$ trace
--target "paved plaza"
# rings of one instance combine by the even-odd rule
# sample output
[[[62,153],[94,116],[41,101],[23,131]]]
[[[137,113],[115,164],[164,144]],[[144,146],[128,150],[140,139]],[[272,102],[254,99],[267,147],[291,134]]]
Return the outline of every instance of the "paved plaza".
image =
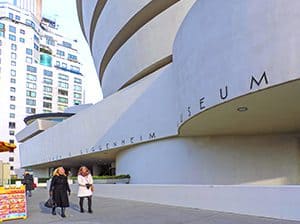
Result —
[[[252,216],[240,215],[195,209],[160,205],[156,204],[114,199],[109,198],[93,197],[93,214],[79,212],[78,200],[74,192],[71,196],[70,201],[70,206],[66,211],[67,218],[61,218],[59,208],[56,216],[54,216],[50,213],[50,209],[44,207],[44,202],[48,196],[46,189],[40,188],[35,190],[32,197],[28,201],[28,218],[24,220],[7,221],[8,224],[17,223],[15,224],[23,223],[38,224],[53,223],[51,224],[61,223],[96,224],[94,223],[103,224],[287,224],[300,223],[300,222],[279,220]]]

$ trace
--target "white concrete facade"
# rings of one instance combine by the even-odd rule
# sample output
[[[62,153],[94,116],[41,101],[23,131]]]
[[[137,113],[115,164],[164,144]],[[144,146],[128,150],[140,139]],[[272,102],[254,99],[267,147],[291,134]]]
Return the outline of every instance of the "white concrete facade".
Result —
[[[299,199],[300,188],[297,186],[276,186],[222,185],[163,185],[157,184],[153,185],[149,184],[131,184],[127,185],[123,184],[95,184],[94,196],[131,200],[177,206],[193,208],[242,214],[274,218],[279,219],[300,220],[299,210],[295,205],[299,203]],[[72,191],[77,191],[78,185],[71,185]]]
[[[106,163],[115,163],[117,174],[130,174],[132,184],[162,184],[175,185],[194,185],[199,188],[200,195],[211,194],[211,205],[199,204],[195,207],[248,214],[300,220],[295,214],[295,200],[300,202],[298,198],[290,197],[299,190],[298,186],[286,187],[282,185],[296,185],[300,183],[299,155],[300,123],[300,106],[296,99],[300,94],[299,57],[300,33],[297,28],[300,9],[300,1],[292,0],[287,5],[285,0],[247,0],[243,1],[231,0],[174,1],[170,0],[162,1],[83,1],[77,0],[80,23],[90,45],[105,97],[102,101],[86,109],[23,143],[21,147],[22,166],[40,169],[61,165],[72,167],[87,164],[91,166]],[[283,214],[273,211],[261,212],[253,207],[257,201],[253,200],[253,204],[245,205],[246,194],[253,195],[264,185],[277,185],[275,189],[284,189],[283,197],[287,196],[284,206],[292,206],[292,210]],[[232,197],[224,197],[218,208],[218,196],[214,197],[215,191],[207,192],[202,185],[237,185],[226,188]],[[261,195],[265,193],[276,194],[271,188],[260,191]],[[158,201],[154,199],[149,201],[169,204],[168,199]],[[198,191],[194,192],[187,197],[186,205]],[[26,152],[31,151],[37,157],[31,158]],[[130,194],[126,199],[140,200]],[[216,193],[222,195],[226,192],[222,190]],[[256,187],[247,187],[242,185],[256,185]],[[239,196],[241,200],[231,201]],[[170,195],[177,193],[173,190]]]

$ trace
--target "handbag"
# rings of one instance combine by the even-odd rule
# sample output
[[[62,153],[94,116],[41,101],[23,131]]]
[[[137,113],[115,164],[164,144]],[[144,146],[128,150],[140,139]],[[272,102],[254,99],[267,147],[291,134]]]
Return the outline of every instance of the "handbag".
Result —
[[[44,204],[44,206],[48,208],[52,208],[55,207],[55,203],[53,199],[51,198],[49,198]]]

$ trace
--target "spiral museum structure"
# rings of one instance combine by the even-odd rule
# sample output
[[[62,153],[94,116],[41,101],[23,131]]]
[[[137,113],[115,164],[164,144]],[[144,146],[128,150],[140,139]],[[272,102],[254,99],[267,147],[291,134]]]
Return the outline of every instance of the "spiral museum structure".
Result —
[[[130,174],[132,184],[252,185],[259,186],[271,185],[282,186],[300,183],[299,157],[300,153],[300,106],[298,100],[300,93],[300,30],[298,29],[300,13],[300,1],[290,0],[288,5],[284,0],[247,1],[195,0],[141,0],[135,1],[129,0],[119,1],[93,0],[87,1],[77,0],[78,15],[82,30],[90,47],[105,99],[82,111],[23,143],[21,155],[23,166],[39,170],[62,164],[72,166],[87,162],[93,166],[106,162],[114,162],[117,174]],[[37,156],[33,157],[25,151],[29,151]]]

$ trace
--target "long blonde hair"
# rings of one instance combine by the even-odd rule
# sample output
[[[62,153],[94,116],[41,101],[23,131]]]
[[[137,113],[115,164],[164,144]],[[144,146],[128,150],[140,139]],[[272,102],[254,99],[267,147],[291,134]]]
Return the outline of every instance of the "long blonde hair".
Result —
[[[87,171],[86,175],[90,174],[90,173],[89,169],[85,166],[81,166],[78,171],[78,175],[80,175],[84,176],[83,173],[83,172],[84,167]]]
[[[63,168],[62,165],[61,167],[57,167],[53,172],[53,176],[59,176],[60,174],[59,173],[59,169]],[[65,172],[63,175],[66,176]]]

